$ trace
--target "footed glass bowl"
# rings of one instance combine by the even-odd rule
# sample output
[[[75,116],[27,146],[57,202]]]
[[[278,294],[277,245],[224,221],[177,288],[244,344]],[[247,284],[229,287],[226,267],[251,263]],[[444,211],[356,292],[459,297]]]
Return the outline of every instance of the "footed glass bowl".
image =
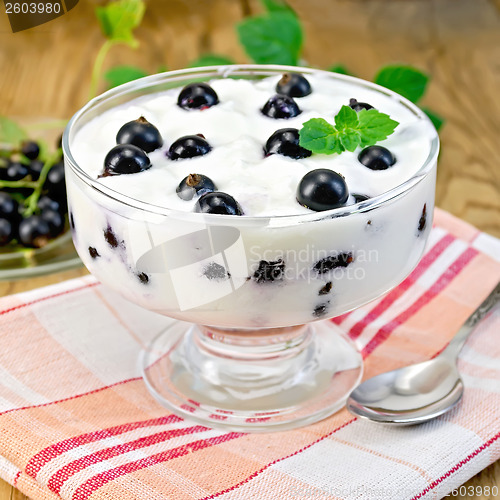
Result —
[[[178,320],[152,342],[140,357],[145,382],[157,400],[177,414],[213,426],[246,431],[263,431],[287,429],[315,422],[339,410],[362,376],[362,359],[354,344],[328,319],[358,307],[380,296],[400,283],[420,261],[431,228],[434,200],[436,163],[439,146],[437,134],[430,137],[430,153],[413,177],[382,195],[346,207],[302,215],[268,217],[232,216],[175,211],[128,198],[87,175],[73,158],[72,149],[82,126],[104,111],[143,95],[214,78],[258,79],[297,70],[306,75],[318,70],[279,66],[242,65],[190,69],[159,74],[120,86],[91,101],[72,118],[63,137],[69,207],[74,245],[88,270],[105,284],[140,306]],[[333,79],[351,82],[354,88],[369,88],[391,97],[413,113],[415,120],[428,120],[424,113],[407,100],[390,91],[367,82],[337,74],[321,72]]]

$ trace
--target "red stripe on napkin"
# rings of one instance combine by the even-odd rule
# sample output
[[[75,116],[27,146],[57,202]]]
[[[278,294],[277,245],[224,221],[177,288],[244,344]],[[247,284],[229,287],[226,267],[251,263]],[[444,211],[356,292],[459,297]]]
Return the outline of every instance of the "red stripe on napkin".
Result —
[[[474,248],[468,248],[459,256],[431,287],[431,288],[420,297],[408,308],[391,321],[378,330],[375,335],[362,350],[362,354],[364,358],[371,354],[378,346],[386,340],[394,330],[405,322],[440,293],[467,265],[478,253]]]
[[[34,479],[43,466],[61,454],[82,445],[97,441],[106,438],[119,435],[129,431],[143,427],[162,425],[181,421],[182,419],[174,414],[168,416],[142,421],[128,423],[74,437],[56,443],[42,450],[34,456],[28,463],[26,467],[26,473]]]
[[[93,464],[107,460],[125,453],[143,448],[178,437],[205,431],[210,430],[206,427],[198,426],[190,427],[174,429],[143,437],[130,442],[103,449],[74,461],[68,463],[54,474],[47,483],[50,490],[58,494],[65,481],[75,474],[83,470]]]
[[[349,336],[353,339],[358,338],[366,327],[383,313],[416,282],[438,258],[455,240],[449,233],[440,240],[425,254],[420,263],[406,279],[397,287],[390,292],[361,320],[356,323],[349,331]]]
[[[144,458],[109,470],[94,476],[78,487],[72,496],[72,500],[87,500],[94,492],[107,483],[114,480],[119,477],[133,472],[142,469],[180,457],[196,451],[238,438],[245,434],[239,433],[228,433],[221,436],[217,436],[209,439],[201,440]]]

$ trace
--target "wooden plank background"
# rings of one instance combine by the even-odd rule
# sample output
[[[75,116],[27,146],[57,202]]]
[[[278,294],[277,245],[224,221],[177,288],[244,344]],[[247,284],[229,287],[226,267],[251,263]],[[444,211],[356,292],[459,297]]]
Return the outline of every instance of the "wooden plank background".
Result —
[[[500,236],[500,0],[289,0],[290,5],[298,12],[305,29],[304,64],[324,68],[340,62],[361,78],[372,79],[380,66],[391,63],[407,63],[423,69],[433,77],[423,103],[444,117],[447,121],[440,134],[442,146],[438,170],[436,204],[493,235]],[[12,34],[5,11],[0,10],[0,114],[27,119],[43,117],[67,119],[85,103],[88,96],[92,64],[103,38],[94,16],[94,7],[105,2],[91,0],[82,0],[73,10],[54,21],[28,31]],[[174,69],[185,67],[202,53],[213,52],[227,55],[239,62],[248,61],[237,41],[234,24],[245,16],[261,11],[258,0],[149,0],[143,24],[136,31],[141,46],[136,50],[125,47],[114,47],[104,65],[134,64],[153,74],[163,67]],[[0,296],[40,286],[83,274],[83,269],[19,282],[0,282]],[[498,461],[466,484],[469,486],[500,486],[500,466]],[[0,482],[0,500],[27,498],[4,482]],[[449,498],[494,499],[493,495],[476,494]]]

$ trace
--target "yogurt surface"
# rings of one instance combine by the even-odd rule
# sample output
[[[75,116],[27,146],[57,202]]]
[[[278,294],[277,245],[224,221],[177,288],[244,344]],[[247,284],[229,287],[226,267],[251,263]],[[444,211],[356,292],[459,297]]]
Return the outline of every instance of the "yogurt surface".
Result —
[[[177,98],[182,87],[141,97],[107,111],[87,123],[77,132],[73,145],[73,154],[76,161],[87,174],[96,179],[102,174],[105,155],[116,145],[116,133],[126,123],[143,116],[160,130],[164,142],[163,147],[148,154],[153,167],[142,172],[99,178],[99,182],[133,199],[174,210],[192,212],[196,199],[185,201],[175,193],[182,178],[194,173],[206,175],[214,182],[218,190],[228,193],[236,199],[246,216],[299,215],[313,212],[296,201],[296,193],[299,182],[308,171],[320,168],[330,169],[344,176],[350,193],[372,197],[383,193],[403,183],[414,175],[427,159],[435,132],[429,122],[420,119],[394,98],[363,86],[330,78],[319,73],[305,76],[312,86],[312,93],[307,96],[294,99],[302,111],[296,118],[276,119],[265,116],[261,110],[270,97],[276,94],[276,85],[281,76],[270,77],[257,81],[223,78],[208,82],[218,95],[219,104],[203,110],[185,110],[177,105]],[[399,122],[395,132],[385,140],[378,143],[391,151],[397,162],[386,170],[371,170],[359,162],[360,147],[356,151],[330,155],[314,154],[308,158],[294,159],[278,154],[265,156],[264,147],[268,139],[276,130],[284,128],[301,128],[303,123],[312,118],[323,118],[332,124],[341,106],[348,104],[351,97],[367,103]],[[213,148],[209,153],[199,157],[171,160],[166,154],[171,144],[182,136],[202,134]]]

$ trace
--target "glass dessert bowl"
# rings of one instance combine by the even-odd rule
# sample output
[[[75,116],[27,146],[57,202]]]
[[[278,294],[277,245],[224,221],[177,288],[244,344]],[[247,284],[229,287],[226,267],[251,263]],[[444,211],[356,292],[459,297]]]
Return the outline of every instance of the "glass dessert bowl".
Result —
[[[329,320],[358,307],[395,288],[413,269],[421,258],[432,224],[438,137],[424,113],[405,99],[388,90],[351,77],[305,68],[277,66],[242,65],[181,70],[148,77],[113,89],[87,104],[71,119],[63,138],[70,219],[75,246],[87,269],[103,283],[142,307],[178,320],[153,340],[140,356],[143,378],[156,400],[176,413],[207,425],[245,431],[283,430],[315,422],[339,410],[362,376],[362,357],[353,343]],[[74,151],[81,147],[81,130],[110,110],[141,97],[183,87],[189,83],[233,79],[255,82],[291,71],[330,80],[360,92],[371,92],[405,110],[412,124],[424,124],[427,131],[425,153],[416,158],[413,173],[397,186],[367,199],[333,209],[287,215],[225,215],[173,209],[127,194],[83,169]]]

